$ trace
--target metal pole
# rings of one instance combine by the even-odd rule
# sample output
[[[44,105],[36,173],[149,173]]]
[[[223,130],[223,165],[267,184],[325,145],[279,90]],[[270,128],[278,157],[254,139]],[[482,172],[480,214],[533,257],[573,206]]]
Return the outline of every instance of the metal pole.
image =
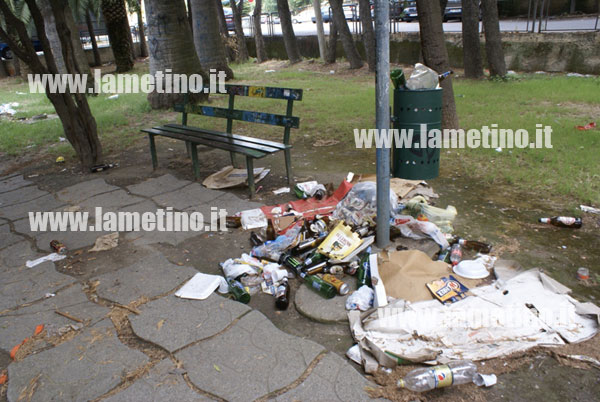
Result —
[[[376,128],[380,130],[389,130],[390,126],[389,75],[390,71],[389,64],[389,38],[390,34],[389,17],[389,0],[375,0],[375,7],[376,64]],[[390,243],[390,148],[376,148],[377,195],[377,220],[376,243],[379,248],[385,248]]]

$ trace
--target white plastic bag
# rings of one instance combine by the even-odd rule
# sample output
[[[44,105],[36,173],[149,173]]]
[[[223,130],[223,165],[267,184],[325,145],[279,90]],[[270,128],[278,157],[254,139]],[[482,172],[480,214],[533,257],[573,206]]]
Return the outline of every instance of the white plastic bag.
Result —
[[[377,199],[376,183],[371,181],[358,182],[339,203],[333,213],[333,218],[343,220],[348,224],[361,226],[364,222],[374,223],[377,212],[377,206],[376,197]],[[395,210],[398,206],[397,195],[390,189],[390,210]]]
[[[241,258],[235,259],[231,259],[231,258],[220,264],[222,268],[226,278],[230,279],[234,279],[244,274],[253,275],[257,275],[259,270],[262,266],[259,260],[252,257],[247,254],[243,254]]]
[[[438,73],[426,66],[420,63],[417,63],[409,79],[407,80],[406,87],[411,90],[428,89],[435,89],[439,82]]]
[[[452,224],[456,218],[457,212],[456,208],[449,204],[446,209],[444,209],[429,205],[424,197],[420,196],[415,196],[406,203],[406,206],[413,216],[421,214],[425,216],[429,222],[431,222],[438,226],[441,231],[445,233],[453,233],[453,228]]]
[[[347,298],[345,306],[347,310],[357,310],[365,311],[369,309],[373,304],[374,297],[374,293],[373,289],[365,285],[363,285],[356,291]]]
[[[400,230],[402,236],[418,240],[426,238],[428,236],[432,238],[443,250],[449,247],[449,243],[439,228],[433,222],[419,221],[408,215],[404,215],[394,214],[391,220],[390,224]]]

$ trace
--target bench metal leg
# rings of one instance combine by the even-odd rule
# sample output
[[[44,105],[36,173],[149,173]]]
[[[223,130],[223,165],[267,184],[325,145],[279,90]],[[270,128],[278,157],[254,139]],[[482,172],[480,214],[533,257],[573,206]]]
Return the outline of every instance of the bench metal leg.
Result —
[[[155,139],[153,134],[148,134],[149,143],[153,169],[155,169],[158,167],[157,156],[156,152]]]
[[[187,156],[191,158],[192,156],[192,144],[190,142],[186,141],[186,146]]]
[[[199,179],[200,174],[199,167],[197,149],[197,144],[193,144],[190,142],[186,142],[188,149],[190,150],[193,168],[195,179]]]
[[[253,160],[250,156],[246,156],[247,173],[248,177],[248,184],[250,192],[250,199],[252,199],[254,195],[255,189],[254,177],[253,168]]]
[[[290,149],[286,149],[284,150],[285,156],[286,170],[288,187],[292,184],[293,175],[292,177],[291,155],[291,151]]]
[[[235,168],[237,168],[236,155],[234,152],[230,152],[231,165]]]

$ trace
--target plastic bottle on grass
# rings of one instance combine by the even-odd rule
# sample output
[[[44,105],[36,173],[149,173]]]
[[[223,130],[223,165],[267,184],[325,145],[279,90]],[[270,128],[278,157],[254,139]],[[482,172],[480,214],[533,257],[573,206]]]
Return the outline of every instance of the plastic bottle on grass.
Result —
[[[477,373],[477,367],[472,361],[464,360],[451,362],[445,365],[440,365],[428,368],[415,369],[410,372],[403,378],[398,381],[397,385],[401,388],[405,388],[415,392],[422,392],[444,387],[469,383],[472,383]]]

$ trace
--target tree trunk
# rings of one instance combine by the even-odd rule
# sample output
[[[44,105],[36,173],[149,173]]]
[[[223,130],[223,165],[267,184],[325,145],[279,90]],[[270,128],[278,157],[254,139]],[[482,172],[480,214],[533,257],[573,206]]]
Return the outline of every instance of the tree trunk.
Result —
[[[448,1],[449,0],[440,0],[440,9],[442,17],[442,21],[444,18],[445,11]]]
[[[218,15],[219,27],[221,34],[227,37],[229,37],[229,31],[227,27],[222,1],[220,0],[213,0],[216,2]]]
[[[362,67],[363,62],[357,50],[351,33],[346,20],[345,17],[342,5],[342,0],[330,0],[330,4],[332,13],[332,17],[340,36],[345,54],[350,64],[350,69],[356,69]]]
[[[69,37],[71,41],[75,58],[78,60],[75,66],[77,73],[87,74],[87,88],[94,89],[94,81],[87,57],[81,43],[79,32],[76,27],[72,12],[68,4],[64,4],[62,19],[63,17],[68,28]],[[47,36],[53,51],[59,73],[66,74],[67,72],[65,61],[62,54],[62,41],[57,30],[54,14],[49,0],[38,0],[44,20],[49,22],[45,26]]]
[[[320,58],[325,61],[327,57],[327,50],[324,31],[323,20],[321,10],[320,0],[312,0],[313,10],[314,10],[316,23],[318,41]]]
[[[444,38],[441,13],[439,9],[440,6],[438,2],[427,0],[417,0],[417,9],[419,17],[421,49],[425,65],[438,72],[442,73],[449,70],[449,60]],[[442,81],[441,85],[443,92],[442,128],[458,128],[458,120],[454,98],[452,82],[451,76]]]
[[[201,73],[205,87],[209,76],[202,70],[200,61],[194,47],[192,36],[187,18],[184,0],[171,0],[167,2],[160,0],[145,0],[145,7],[147,19],[150,57],[150,74],[154,75],[159,71],[165,72],[169,68],[173,74],[184,74],[188,76]],[[156,90],[148,95],[148,101],[153,109],[169,108],[178,103],[182,103],[185,97],[184,93],[160,93]],[[189,100],[193,102],[207,99],[209,94],[201,93],[189,93]]]
[[[102,63],[96,39],[95,31],[91,17],[89,7],[85,11],[85,15],[86,23],[88,30],[92,47],[94,59],[94,66],[101,66]]]
[[[233,78],[233,72],[227,64],[225,53],[225,47],[219,32],[217,13],[217,8],[214,0],[191,0],[191,10],[193,21],[193,35],[195,48],[201,64],[204,69],[215,69],[221,71],[225,71],[228,79]]]
[[[571,14],[575,13],[576,7],[576,0],[571,0],[570,3],[570,14]]]
[[[114,57],[116,66],[116,72],[120,73],[129,71],[134,67],[133,48],[133,43],[126,11],[124,0],[101,0],[101,8]]]
[[[282,32],[285,47],[288,59],[292,65],[301,61],[301,57],[298,46],[292,23],[288,0],[277,0],[277,6]]]
[[[334,21],[330,17],[330,26],[329,39],[327,48],[326,59],[326,63],[332,64],[336,62],[337,48],[337,43],[339,34],[338,33],[337,27]]]
[[[482,0],[482,14],[485,37],[485,46],[487,59],[491,77],[497,76],[504,77],[507,73],[499,25],[499,20],[496,0]]]
[[[241,14],[243,9],[243,0],[239,0],[239,5],[236,5],[234,0],[230,0],[233,16],[235,27],[236,38],[236,42],[238,49],[238,61],[243,62],[248,61],[249,57],[242,24],[242,18]]]
[[[188,20],[192,34],[194,34],[193,21],[192,11],[192,7],[191,0],[187,0],[186,4],[187,6],[187,14]]]
[[[262,4],[262,0],[256,0],[253,15],[253,20],[255,35],[254,33],[256,50],[257,62],[261,63],[267,60],[268,58],[266,51],[264,39],[262,33],[261,22]]]
[[[466,78],[477,79],[483,77],[483,68],[479,30],[479,1],[473,0],[462,0],[462,32],[463,54],[464,73]]]
[[[148,50],[144,25],[142,14],[142,0],[138,0],[139,2],[136,13],[137,15],[138,30],[140,47],[140,57],[144,58],[148,57]]]
[[[359,0],[359,15],[363,31],[363,42],[365,50],[367,62],[369,67],[369,71],[375,72],[376,66],[375,37],[371,13],[369,0]]]
[[[75,150],[84,167],[88,168],[102,161],[102,148],[97,135],[97,129],[95,120],[90,110],[85,94],[53,93],[46,86],[46,94],[53,105],[61,121],[65,135]],[[34,74],[59,74],[55,60],[58,55],[53,54],[53,50],[46,35],[45,22],[39,7],[34,0],[26,0],[40,41],[44,51],[45,65],[41,62],[32,45],[25,24],[13,14],[4,1],[0,2],[0,12],[8,25],[12,26],[18,34],[18,39],[7,35],[0,25],[0,38],[8,43],[15,55],[25,62]],[[67,73],[76,74],[80,72],[70,29],[66,13],[68,9],[65,2],[60,0],[49,0],[57,33],[61,41],[60,45],[62,57]]]

